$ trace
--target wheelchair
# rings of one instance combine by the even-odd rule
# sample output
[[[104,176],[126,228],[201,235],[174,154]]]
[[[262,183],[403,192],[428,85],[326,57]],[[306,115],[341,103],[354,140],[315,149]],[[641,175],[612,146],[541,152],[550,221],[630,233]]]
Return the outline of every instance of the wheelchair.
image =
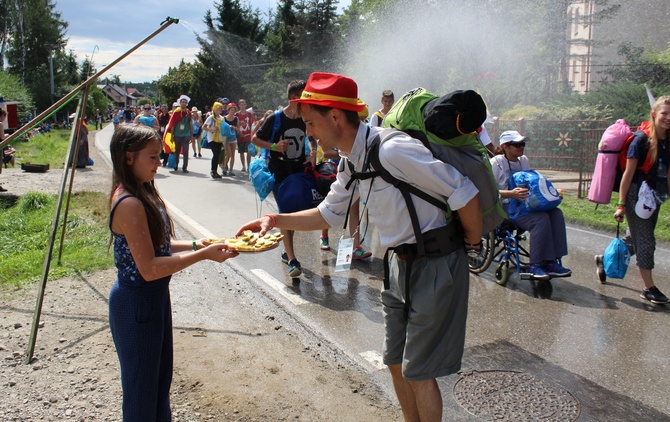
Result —
[[[479,254],[471,254],[468,258],[469,269],[472,274],[479,274],[485,272],[493,262],[498,264],[495,270],[495,282],[503,287],[507,282],[510,276],[510,272],[516,270],[520,279],[533,279],[533,275],[526,273],[529,262],[530,255],[528,250],[526,233],[518,228],[511,220],[506,220],[499,226],[482,237],[482,245]]]

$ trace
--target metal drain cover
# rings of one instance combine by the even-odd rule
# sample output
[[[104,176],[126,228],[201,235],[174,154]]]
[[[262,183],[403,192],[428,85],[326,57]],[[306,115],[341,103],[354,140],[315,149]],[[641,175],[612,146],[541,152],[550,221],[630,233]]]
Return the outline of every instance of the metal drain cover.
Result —
[[[575,421],[580,413],[579,401],[569,392],[555,385],[548,384],[535,378],[531,375],[522,372],[512,371],[473,371],[468,373],[463,372],[453,388],[453,392],[456,399],[462,407],[475,416],[489,420],[512,421]]]

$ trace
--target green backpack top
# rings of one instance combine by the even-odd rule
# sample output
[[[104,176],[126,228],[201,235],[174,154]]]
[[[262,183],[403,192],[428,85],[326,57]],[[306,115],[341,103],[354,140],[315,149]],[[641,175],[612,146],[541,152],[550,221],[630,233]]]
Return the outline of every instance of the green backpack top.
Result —
[[[488,151],[479,141],[476,132],[486,119],[486,107],[481,97],[475,91],[456,91],[441,97],[431,93],[421,87],[408,92],[394,104],[383,121],[383,128],[395,128],[421,141],[433,154],[438,159],[453,166],[462,174],[470,179],[478,189],[482,215],[482,235],[486,234],[502,223],[507,216],[502,205],[499,190],[494,177],[488,157]],[[447,214],[451,213],[447,204]]]

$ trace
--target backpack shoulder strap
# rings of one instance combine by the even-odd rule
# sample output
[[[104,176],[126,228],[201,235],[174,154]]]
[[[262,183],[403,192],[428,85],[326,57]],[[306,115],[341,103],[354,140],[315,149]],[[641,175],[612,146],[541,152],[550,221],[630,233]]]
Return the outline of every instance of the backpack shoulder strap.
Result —
[[[386,182],[391,184],[395,187],[402,190],[406,190],[410,193],[426,201],[447,212],[449,211],[448,205],[444,202],[428,194],[416,187],[406,182],[400,180],[396,178],[382,166],[379,157],[379,147],[381,143],[391,138],[399,133],[406,133],[401,131],[387,129],[382,131],[380,135],[380,141],[377,142],[376,148],[371,149],[369,156],[370,165]],[[428,146],[428,138],[421,131],[407,131],[407,134],[418,139],[430,150]]]
[[[425,248],[418,216],[412,200],[411,195],[414,195],[432,204],[448,213],[450,210],[446,202],[441,201],[410,184],[395,177],[381,165],[379,158],[379,150],[381,143],[398,134],[398,130],[385,130],[372,142],[368,157],[370,165],[380,177],[388,183],[399,189],[406,203],[415,236],[417,243],[417,252],[420,256],[425,254]]]
[[[275,120],[274,121],[273,128],[271,136],[269,140],[269,142],[273,143],[275,135],[277,134],[280,129],[281,125],[281,110],[276,110],[274,113]]]

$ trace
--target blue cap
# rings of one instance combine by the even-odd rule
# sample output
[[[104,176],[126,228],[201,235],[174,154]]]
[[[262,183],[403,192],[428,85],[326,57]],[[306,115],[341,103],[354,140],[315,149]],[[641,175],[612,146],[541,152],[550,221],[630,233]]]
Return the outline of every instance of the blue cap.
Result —
[[[224,102],[228,103],[231,101],[228,98],[224,97],[223,98],[219,98],[218,101],[219,102],[224,103]]]

